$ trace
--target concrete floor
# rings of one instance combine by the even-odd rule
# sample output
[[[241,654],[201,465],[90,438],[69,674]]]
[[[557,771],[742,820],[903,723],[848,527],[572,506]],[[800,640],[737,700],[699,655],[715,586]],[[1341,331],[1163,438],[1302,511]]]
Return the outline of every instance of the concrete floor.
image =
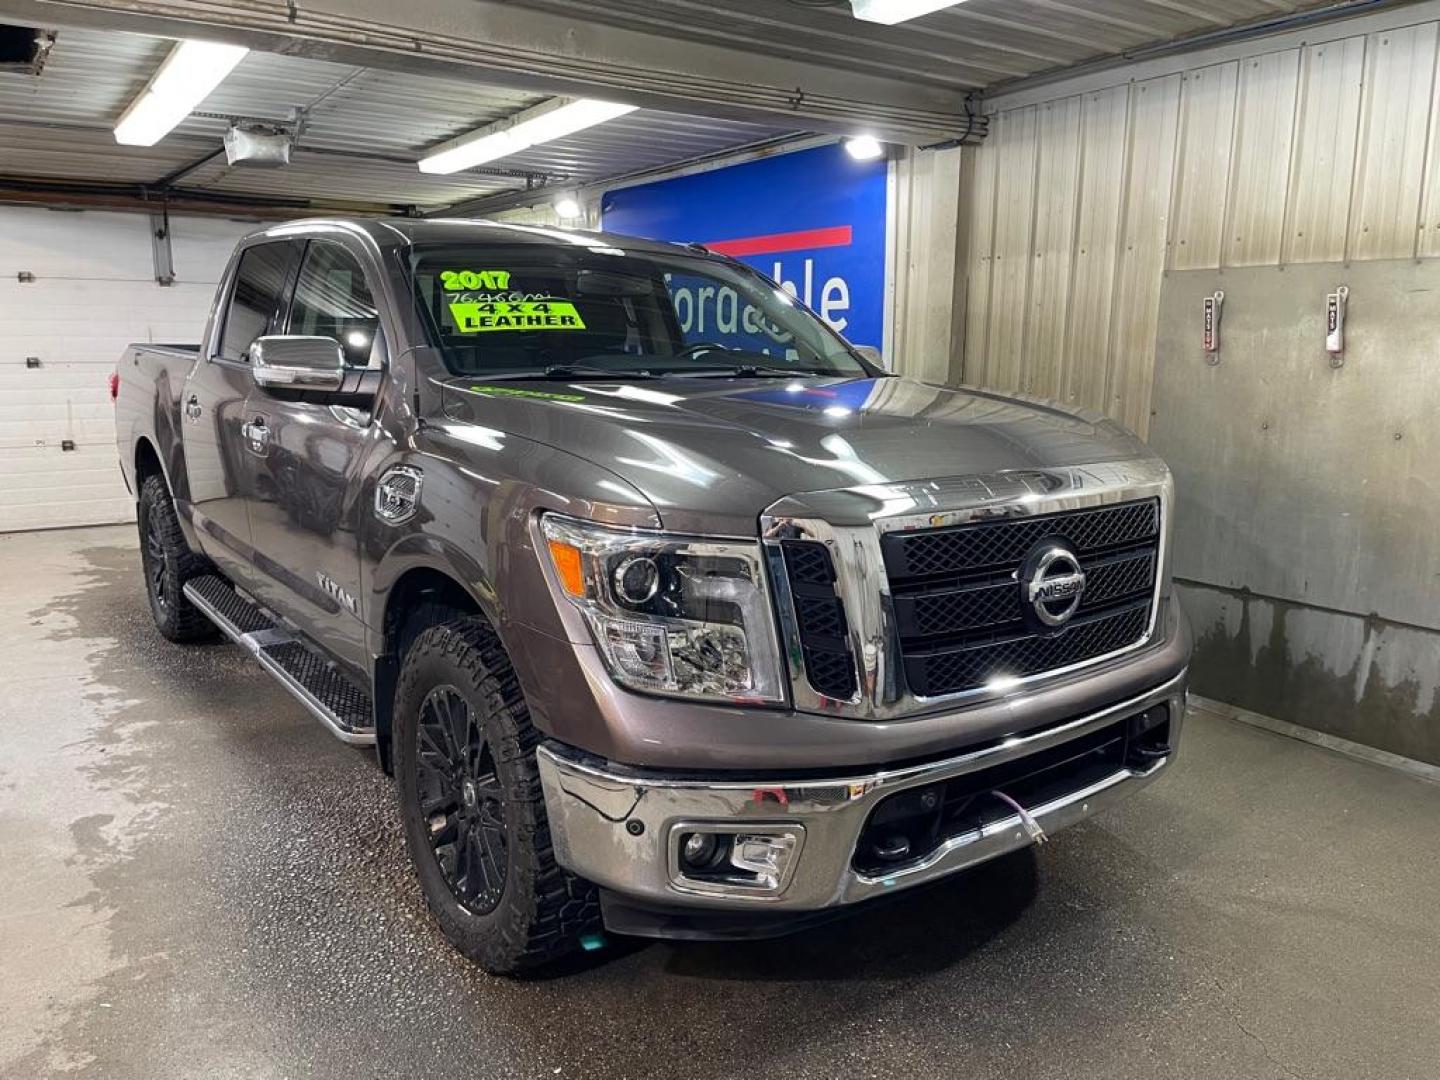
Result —
[[[1440,1076],[1440,787],[1233,723],[1196,716],[1174,773],[1109,816],[892,907],[780,942],[732,946],[616,944],[553,977],[520,982],[487,978],[453,954],[428,920],[401,847],[390,785],[368,754],[341,746],[230,645],[177,648],[153,633],[141,592],[132,530],[117,528],[0,537],[0,986],[0,1076],[30,1079],[69,1070],[100,1077],[835,1077],[900,1076],[1418,1079]]]

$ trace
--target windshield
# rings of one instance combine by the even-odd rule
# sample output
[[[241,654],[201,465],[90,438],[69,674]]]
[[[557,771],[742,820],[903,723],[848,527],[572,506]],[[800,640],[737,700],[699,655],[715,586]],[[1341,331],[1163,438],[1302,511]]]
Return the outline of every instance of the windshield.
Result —
[[[836,333],[800,305],[793,297],[745,267],[699,256],[623,252],[597,244],[593,247],[469,245],[418,247],[411,256],[414,286],[432,338],[452,373],[464,376],[558,378],[823,374],[862,377],[873,374]]]

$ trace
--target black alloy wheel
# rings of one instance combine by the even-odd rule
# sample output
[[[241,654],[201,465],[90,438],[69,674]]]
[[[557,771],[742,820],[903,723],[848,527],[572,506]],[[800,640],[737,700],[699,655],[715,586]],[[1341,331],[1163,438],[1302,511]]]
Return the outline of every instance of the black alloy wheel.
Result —
[[[168,612],[171,605],[167,589],[167,575],[166,555],[157,514],[148,514],[145,524],[144,549],[145,577],[152,601],[159,612]]]
[[[493,974],[511,974],[543,965],[577,949],[595,947],[601,927],[598,889],[559,866],[551,839],[537,754],[541,738],[530,722],[525,698],[506,652],[484,617],[417,612],[414,626],[402,634],[404,656],[395,692],[391,751],[403,833],[424,899],[447,938],[465,955]]]
[[[458,902],[475,915],[493,911],[503,894],[509,865],[505,800],[491,751],[471,706],[454,686],[444,685],[432,689],[422,704],[418,721],[417,782],[421,810],[426,820],[430,844],[445,881]]]

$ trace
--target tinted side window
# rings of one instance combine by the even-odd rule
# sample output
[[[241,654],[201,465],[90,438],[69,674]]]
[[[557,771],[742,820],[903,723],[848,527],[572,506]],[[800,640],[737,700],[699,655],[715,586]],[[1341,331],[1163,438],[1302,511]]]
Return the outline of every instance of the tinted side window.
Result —
[[[289,323],[289,334],[328,337],[340,342],[348,365],[355,367],[369,366],[379,322],[378,312],[360,265],[348,251],[335,243],[311,242],[296,287]]]
[[[268,331],[279,308],[291,262],[293,247],[288,243],[260,244],[245,250],[241,256],[225,320],[220,346],[220,356],[232,360],[246,360],[248,348],[254,340]]]

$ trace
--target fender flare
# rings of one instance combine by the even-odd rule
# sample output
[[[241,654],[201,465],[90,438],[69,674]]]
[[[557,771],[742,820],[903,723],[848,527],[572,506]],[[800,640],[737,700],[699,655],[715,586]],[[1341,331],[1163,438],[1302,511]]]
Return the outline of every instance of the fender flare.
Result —
[[[392,606],[397,590],[407,575],[421,573],[442,578],[466,597],[480,617],[484,618],[504,646],[503,619],[498,598],[486,572],[477,559],[458,546],[431,534],[411,534],[400,539],[380,560],[370,580],[370,597],[377,602],[367,628],[368,648],[373,668],[372,683],[377,755],[386,774],[393,773],[390,749],[394,694],[402,658],[396,653],[393,638],[397,628],[392,617]]]

